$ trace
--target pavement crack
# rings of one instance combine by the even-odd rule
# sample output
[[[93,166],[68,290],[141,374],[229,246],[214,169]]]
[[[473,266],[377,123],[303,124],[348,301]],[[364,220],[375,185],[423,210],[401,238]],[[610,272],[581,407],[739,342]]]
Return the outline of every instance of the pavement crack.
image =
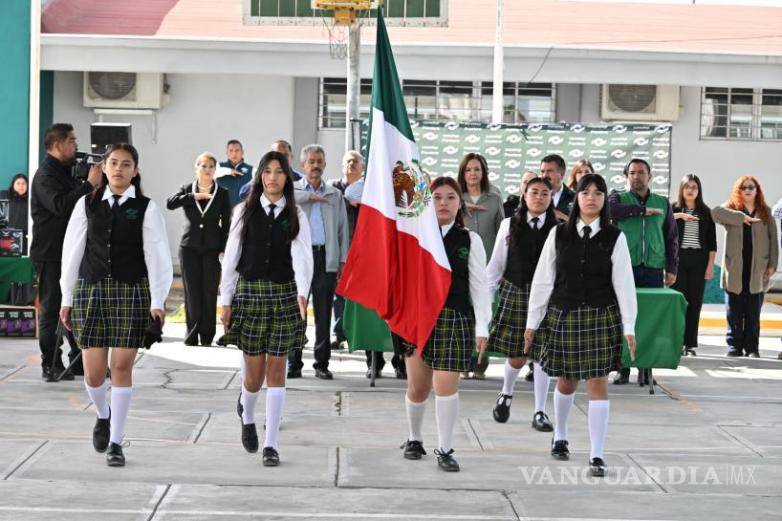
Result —
[[[764,454],[739,437],[726,430],[723,425],[718,424],[716,427],[731,439],[739,444],[743,447],[746,448],[762,458],[765,458]]]
[[[521,520],[522,518],[516,509],[514,504],[510,497],[508,492],[504,490],[503,489],[500,493],[507,501],[511,510],[516,518],[517,520]],[[525,519],[528,516],[524,515]]]
[[[212,413],[208,413],[201,418],[200,425],[196,426],[197,431],[195,435],[192,440],[192,444],[196,444],[200,438],[206,426],[209,422],[212,416]]]
[[[21,459],[18,464],[14,466],[11,470],[4,475],[3,480],[7,480],[18,470],[39,452],[43,447],[49,443],[49,440],[46,440],[41,443],[33,450],[27,455]]]
[[[7,379],[18,372],[26,367],[27,366],[23,364],[18,366],[17,366],[6,373],[1,376],[3,377],[0,377],[0,381],[6,380]]]
[[[173,369],[163,372],[163,376],[167,380],[161,384],[161,388],[168,389],[168,387],[173,381],[172,373],[179,371],[179,369]]]
[[[342,391],[337,391],[335,394],[336,399],[335,404],[335,411],[337,416],[342,416],[343,400],[343,398]]]
[[[339,487],[339,482],[340,460],[340,448],[336,446],[336,461],[334,477],[334,487]]]
[[[224,387],[223,386],[223,390],[227,390],[236,378],[239,373],[239,371],[236,371],[226,383]]]
[[[156,515],[159,508],[162,503],[171,489],[172,484],[167,484],[165,489],[156,503],[146,521],[152,521]]]
[[[663,485],[656,480],[654,478],[649,472],[647,472],[646,468],[640,464],[637,460],[635,460],[631,454],[627,454],[627,456],[634,464],[640,468],[643,473],[665,493],[667,494],[668,492]]]
[[[472,422],[472,421],[469,417],[467,420],[467,424],[468,424],[481,450],[481,451],[485,452],[486,450],[483,445],[480,438],[477,433],[475,427]]]

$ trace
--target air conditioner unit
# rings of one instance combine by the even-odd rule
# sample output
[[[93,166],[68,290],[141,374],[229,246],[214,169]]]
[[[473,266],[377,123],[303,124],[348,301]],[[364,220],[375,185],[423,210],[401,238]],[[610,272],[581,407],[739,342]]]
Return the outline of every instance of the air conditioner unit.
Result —
[[[100,108],[133,109],[160,109],[167,103],[167,96],[164,91],[164,74],[158,73],[93,72],[84,72],[83,85],[83,103],[85,107]]]
[[[678,119],[679,111],[679,87],[668,85],[635,85],[607,84],[602,86],[601,93],[601,118],[608,121],[617,120],[630,122],[643,121],[674,121]]]

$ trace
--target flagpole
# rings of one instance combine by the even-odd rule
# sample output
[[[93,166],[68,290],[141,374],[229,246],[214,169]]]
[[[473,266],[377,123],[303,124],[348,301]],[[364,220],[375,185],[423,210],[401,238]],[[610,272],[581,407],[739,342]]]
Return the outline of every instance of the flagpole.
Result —
[[[347,92],[346,103],[346,120],[345,151],[361,148],[358,142],[360,134],[360,57],[361,31],[361,22],[359,17],[356,21],[349,25],[348,34],[347,71],[347,83],[346,88]],[[355,130],[356,122],[359,124],[359,128]]]
[[[492,102],[492,123],[497,124],[502,123],[503,119],[503,84],[504,62],[504,51],[502,43],[502,24],[503,0],[497,0],[497,12],[494,49],[493,58],[493,79]]]

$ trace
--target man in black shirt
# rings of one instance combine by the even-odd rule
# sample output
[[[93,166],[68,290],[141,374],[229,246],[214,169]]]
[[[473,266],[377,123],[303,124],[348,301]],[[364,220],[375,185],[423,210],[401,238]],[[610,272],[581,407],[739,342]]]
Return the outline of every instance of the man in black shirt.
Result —
[[[31,192],[31,212],[33,223],[33,237],[29,255],[35,266],[38,279],[39,315],[39,343],[42,360],[42,377],[50,382],[64,370],[60,348],[62,339],[58,327],[62,294],[60,286],[62,247],[69,218],[78,199],[89,192],[100,182],[102,170],[100,165],[95,165],[90,169],[87,181],[82,183],[72,177],[71,170],[77,149],[76,138],[72,124],[58,123],[47,130],[44,139],[47,155],[33,177]],[[74,359],[79,352],[75,345],[71,345],[70,360]],[[84,374],[80,363],[73,367],[75,373]],[[73,374],[66,374],[62,378],[73,379]]]

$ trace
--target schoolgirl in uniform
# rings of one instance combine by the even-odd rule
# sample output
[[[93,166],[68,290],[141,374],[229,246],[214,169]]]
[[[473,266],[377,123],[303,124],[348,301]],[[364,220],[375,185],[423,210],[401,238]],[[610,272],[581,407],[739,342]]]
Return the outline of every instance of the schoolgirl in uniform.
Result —
[[[567,422],[579,380],[585,380],[589,400],[588,423],[591,446],[590,457],[590,471],[593,476],[600,477],[606,475],[603,448],[609,420],[609,402],[607,398],[607,376],[621,355],[622,335],[626,337],[632,357],[635,352],[634,328],[637,311],[635,288],[627,242],[623,233],[611,224],[606,199],[607,186],[602,176],[588,173],[577,183],[576,198],[569,219],[552,230],[545,243],[532,281],[525,337],[525,353],[534,348],[539,353],[542,368],[550,376],[558,378],[554,396],[555,431],[551,451],[552,457],[561,460],[569,459]]]
[[[222,322],[227,331],[222,341],[238,346],[243,353],[244,365],[242,390],[236,407],[242,422],[242,444],[249,453],[257,453],[259,443],[255,422],[255,407],[262,384],[266,381],[265,439],[262,453],[264,466],[279,466],[278,435],[285,398],[285,381],[288,350],[303,345],[306,325],[306,305],[313,273],[313,259],[309,224],[305,214],[295,205],[292,171],[284,154],[272,151],[263,156],[247,199],[235,207],[224,258],[221,284]]]
[[[429,339],[419,356],[414,345],[403,342],[407,373],[406,409],[410,436],[403,446],[405,459],[417,460],[427,453],[423,447],[422,424],[427,400],[433,386],[436,396],[435,401],[439,446],[434,452],[438,458],[438,465],[443,471],[455,472],[461,470],[453,455],[452,439],[459,408],[458,387],[460,373],[469,369],[474,346],[484,350],[488,334],[488,325],[491,314],[491,305],[485,273],[485,253],[480,236],[464,228],[460,207],[461,191],[453,178],[438,177],[431,184],[435,208],[451,270],[451,285],[447,299]]]
[[[490,352],[497,352],[507,355],[504,371],[503,387],[497,398],[492,417],[502,424],[508,420],[515,382],[520,370],[524,364],[524,339],[531,282],[545,241],[551,229],[557,224],[551,204],[551,186],[548,180],[533,177],[526,186],[519,210],[513,216],[502,221],[491,259],[487,267],[488,285],[491,296],[499,286],[500,300],[492,322],[486,349]],[[534,385],[535,407],[531,427],[544,432],[551,432],[554,428],[545,412],[550,377],[540,368],[539,357],[533,354],[529,357],[534,360]]]
[[[97,452],[106,452],[108,466],[124,466],[125,458],[121,447],[132,393],[132,369],[138,348],[142,347],[151,317],[163,324],[165,320],[164,303],[172,282],[173,273],[164,217],[159,207],[141,192],[138,151],[130,144],[117,144],[109,147],[104,157],[102,182],[93,191],[78,200],[68,223],[63,248],[61,284],[62,302],[60,317],[65,327],[73,331],[78,344],[83,351],[86,390],[96,409],[98,418],[93,431],[93,446]],[[111,348],[111,403],[108,405],[106,376],[108,363]]]

